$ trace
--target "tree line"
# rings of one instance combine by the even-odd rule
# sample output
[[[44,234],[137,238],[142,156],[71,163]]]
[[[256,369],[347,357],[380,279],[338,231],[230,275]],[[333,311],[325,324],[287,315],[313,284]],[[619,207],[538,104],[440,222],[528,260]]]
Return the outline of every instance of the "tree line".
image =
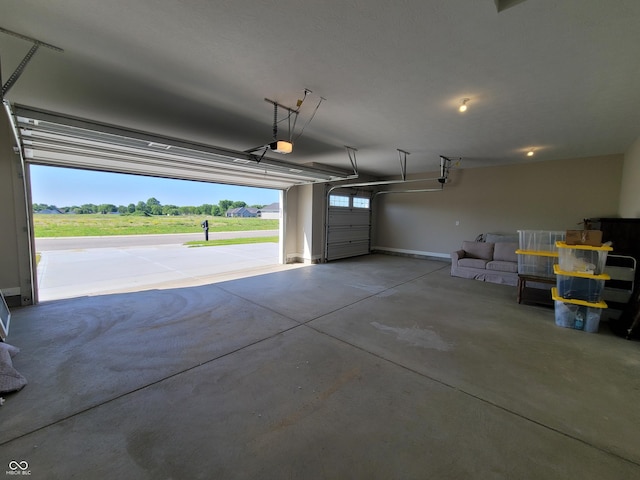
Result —
[[[53,205],[33,203],[33,213],[39,213],[45,210],[56,210],[62,213],[87,214],[112,214],[116,213],[126,215],[167,215],[171,216],[188,215],[201,215],[224,216],[228,209],[235,208],[248,207],[245,201],[220,200],[218,204],[203,204],[199,206],[188,206],[162,205],[156,198],[152,197],[145,202],[144,201],[117,206],[113,204],[84,204],[79,206],[59,207]],[[253,208],[263,208],[265,205],[252,205]]]

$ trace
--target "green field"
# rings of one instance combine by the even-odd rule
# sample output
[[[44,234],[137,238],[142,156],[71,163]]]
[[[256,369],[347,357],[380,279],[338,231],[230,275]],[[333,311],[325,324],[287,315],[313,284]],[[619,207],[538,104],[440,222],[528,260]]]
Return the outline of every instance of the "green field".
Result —
[[[244,244],[267,243],[279,243],[279,236],[273,236],[271,237],[253,237],[245,238],[223,239],[204,241],[191,241],[184,243],[189,247],[201,247],[216,246],[235,245]]]
[[[230,218],[199,215],[187,216],[148,216],[96,214],[64,214],[60,215],[42,214],[33,214],[34,222],[35,237],[105,236],[117,235],[161,234],[184,233],[195,233],[202,232],[201,223],[206,219],[209,223],[209,232],[221,232],[263,230],[274,230],[279,228],[279,220],[275,219],[245,218]]]

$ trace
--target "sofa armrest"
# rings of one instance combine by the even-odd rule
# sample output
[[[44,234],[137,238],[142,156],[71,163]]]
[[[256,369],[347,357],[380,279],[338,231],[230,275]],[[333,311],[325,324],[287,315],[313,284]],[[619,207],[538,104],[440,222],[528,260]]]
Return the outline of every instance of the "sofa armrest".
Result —
[[[452,264],[457,265],[458,260],[465,257],[465,251],[463,250],[458,250],[456,251],[451,253],[451,258]]]

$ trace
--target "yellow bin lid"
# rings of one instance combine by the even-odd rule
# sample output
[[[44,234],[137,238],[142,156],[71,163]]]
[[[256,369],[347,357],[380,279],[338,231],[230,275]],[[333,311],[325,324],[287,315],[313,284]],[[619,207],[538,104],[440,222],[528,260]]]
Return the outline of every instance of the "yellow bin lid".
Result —
[[[594,303],[581,300],[573,299],[566,299],[558,295],[557,287],[552,287],[551,291],[553,300],[558,301],[565,303],[574,304],[594,308],[599,308],[601,309],[608,308],[608,305],[602,300],[598,302]]]

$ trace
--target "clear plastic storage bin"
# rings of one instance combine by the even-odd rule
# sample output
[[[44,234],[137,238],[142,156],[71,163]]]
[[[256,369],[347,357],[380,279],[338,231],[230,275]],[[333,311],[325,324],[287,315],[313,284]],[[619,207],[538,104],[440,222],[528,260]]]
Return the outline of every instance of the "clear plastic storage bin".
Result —
[[[569,272],[562,270],[557,263],[554,267],[554,273],[557,277],[557,294],[563,299],[578,300],[586,302],[597,302],[601,301],[605,283],[611,277],[607,274],[601,274],[597,275],[581,272]]]
[[[529,251],[557,251],[556,242],[559,241],[564,241],[566,237],[566,231],[525,230],[518,230],[519,238],[519,249]]]
[[[580,272],[598,275],[604,272],[608,252],[613,249],[608,246],[597,247],[582,245],[567,245],[563,242],[558,242],[558,247],[559,263],[560,269],[566,272]]]
[[[557,290],[560,297],[567,299],[582,300],[588,302],[597,302],[601,300],[602,293],[604,288],[605,280],[598,280],[575,276],[557,275]]]
[[[559,296],[555,286],[552,290],[552,297],[555,305],[555,322],[557,326],[576,329],[591,333],[595,333],[598,331],[600,319],[603,309],[607,309],[607,304],[602,301],[593,303],[576,300],[568,300]]]
[[[590,307],[562,302],[555,300],[555,324],[561,327],[576,329],[591,333],[595,333],[598,331],[602,308]]]
[[[524,254],[518,253],[518,273],[524,275],[530,275],[542,277],[548,277],[550,278],[554,276],[553,266],[557,261],[557,257],[551,256],[541,256],[533,254]]]

